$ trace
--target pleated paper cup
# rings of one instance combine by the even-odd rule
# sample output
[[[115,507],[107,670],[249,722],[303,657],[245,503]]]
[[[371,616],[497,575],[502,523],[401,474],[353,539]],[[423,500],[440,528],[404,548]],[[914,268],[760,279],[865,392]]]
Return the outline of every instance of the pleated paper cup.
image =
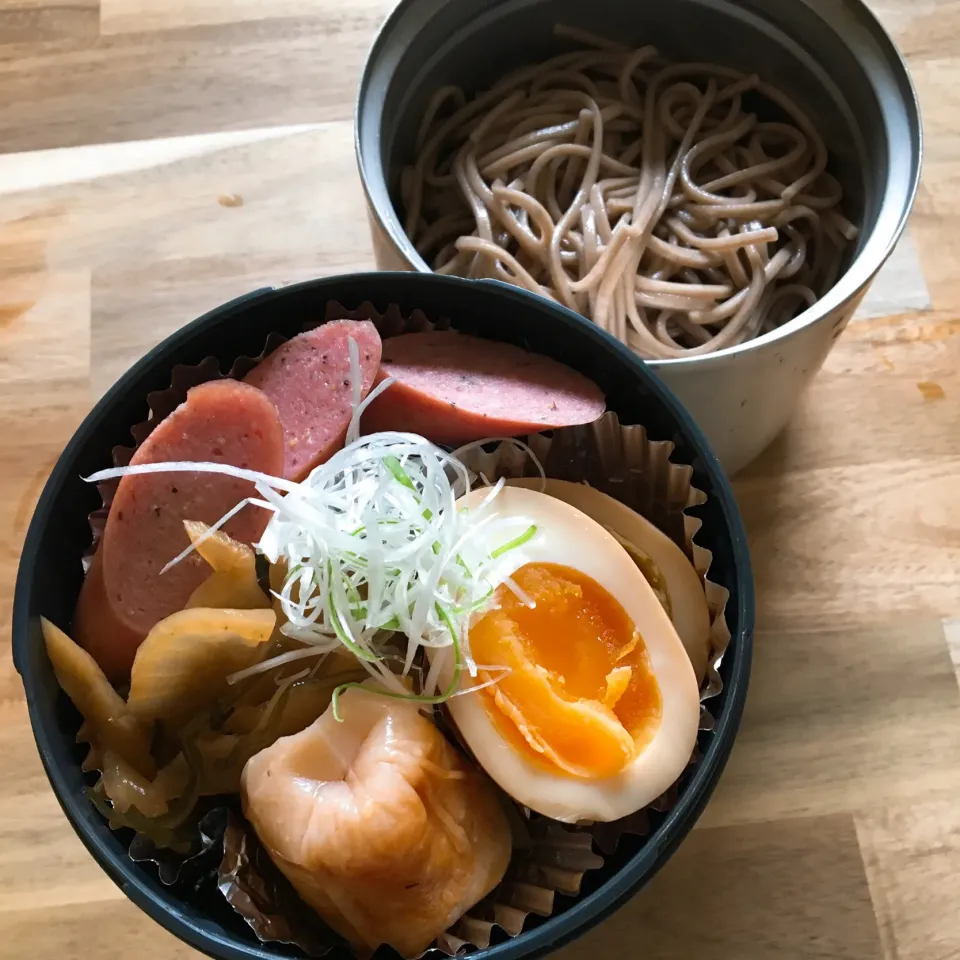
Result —
[[[703,590],[711,620],[701,688],[701,730],[712,730],[714,722],[709,703],[724,689],[718,669],[731,638],[725,615],[728,592],[708,578],[713,555],[695,542],[702,522],[687,511],[706,502],[706,496],[692,484],[692,469],[671,462],[672,443],[651,441],[642,425],[622,425],[615,414],[609,412],[594,423],[521,438],[543,468],[547,478],[587,484],[625,504],[670,537],[693,564]],[[446,952],[455,952],[465,944],[488,947],[497,927],[510,938],[521,933],[530,914],[545,918],[552,914],[556,895],[577,898],[586,872],[600,869],[625,835],[644,836],[650,831],[650,811],[665,813],[674,807],[678,794],[676,785],[642,811],[611,823],[582,823],[572,828],[521,808],[530,841],[517,849],[505,880],[484,903],[470,911],[437,945]],[[527,451],[515,442],[505,441],[470,450],[461,457],[467,467],[488,482],[540,476],[539,471]],[[700,759],[696,750],[689,763],[694,764]]]
[[[615,413],[607,413],[593,424],[560,429],[521,438],[542,465],[548,478],[588,484],[638,512],[677,544],[692,563],[703,589],[710,617],[709,647],[701,687],[701,731],[714,727],[709,702],[723,690],[719,667],[731,637],[725,615],[728,591],[710,580],[711,553],[696,542],[702,522],[687,511],[706,502],[706,496],[692,484],[692,468],[671,462],[672,443],[650,440],[643,425],[621,424]],[[447,931],[422,956],[451,956],[522,934],[531,916],[544,919],[553,915],[557,897],[577,899],[587,873],[601,869],[625,835],[644,836],[650,831],[650,811],[662,813],[672,808],[678,795],[675,786],[646,809],[614,823],[562,824],[521,808],[504,796],[514,827],[515,853],[502,883]],[[223,854],[215,884],[236,913],[244,919],[260,941],[293,944],[309,956],[320,956],[343,942],[314,916],[265,856],[252,829],[234,811],[224,822]],[[156,426],[185,400],[189,388],[224,377],[241,379],[287,338],[270,332],[258,357],[239,356],[225,372],[212,356],[195,365],[173,367],[169,388],[148,394],[148,417],[131,428],[131,444],[113,448],[113,465],[124,466]],[[371,320],[384,339],[404,333],[448,328],[448,321],[417,310],[405,313],[394,304],[381,311],[368,302],[349,310],[336,301],[326,303],[323,319],[305,322],[303,331],[333,319]],[[528,454],[517,443],[507,440],[473,448],[461,457],[469,469],[489,482],[540,475]],[[131,848],[132,858],[155,861],[165,883],[178,881],[176,857],[154,849],[139,836]],[[118,481],[101,483],[102,506],[89,516],[92,538],[86,564],[99,543]],[[98,752],[92,749],[84,769],[97,770]]]

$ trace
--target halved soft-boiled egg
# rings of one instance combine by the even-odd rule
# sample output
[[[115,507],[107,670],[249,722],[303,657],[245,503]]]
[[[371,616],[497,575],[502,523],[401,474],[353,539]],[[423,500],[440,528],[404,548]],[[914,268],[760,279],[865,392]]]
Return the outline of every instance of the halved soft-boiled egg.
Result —
[[[699,682],[703,681],[710,653],[710,616],[702,583],[694,567],[680,548],[660,530],[625,504],[590,486],[554,479],[531,478],[506,481],[508,485],[541,490],[552,497],[562,500],[586,514],[604,527],[625,547],[644,574],[670,618],[688,654]]]
[[[450,698],[447,705],[462,737],[486,772],[515,800],[537,812],[562,821],[610,821],[632,813],[657,798],[680,776],[691,756],[696,740],[700,714],[698,684],[684,646],[652,587],[621,544],[602,526],[578,509],[545,493],[508,485],[483,510],[484,518],[494,514],[496,522],[479,525],[461,555],[469,569],[482,571],[494,594],[470,619],[467,634],[468,648],[478,668],[475,679],[464,674],[462,687],[481,686],[479,690]],[[477,509],[489,493],[479,489],[460,500],[460,507]],[[452,674],[451,648],[441,648],[432,654],[445,657],[444,672]]]

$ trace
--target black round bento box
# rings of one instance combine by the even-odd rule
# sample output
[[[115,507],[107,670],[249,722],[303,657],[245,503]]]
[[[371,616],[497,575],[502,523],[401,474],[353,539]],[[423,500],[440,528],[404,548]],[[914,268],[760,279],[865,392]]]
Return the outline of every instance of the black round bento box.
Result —
[[[720,776],[735,739],[744,704],[750,670],[754,621],[753,583],[745,533],[730,486],[698,426],[654,372],[616,340],[577,315],[538,296],[498,283],[413,274],[371,273],[321,279],[279,289],[258,290],[215,309],[178,330],[136,363],[99,401],[65,448],[43,490],[25,541],[17,579],[13,620],[13,657],[24,684],[34,736],[50,783],[69,821],[94,858],[135,904],[171,932],[198,950],[221,960],[299,956],[296,949],[277,943],[262,944],[226,904],[198,900],[162,883],[153,864],[132,862],[127,853],[130,836],[112,832],[84,794],[83,750],[75,741],[80,718],[56,682],[41,635],[40,615],[67,626],[84,577],[81,560],[92,539],[87,516],[101,505],[97,489],[81,479],[110,464],[113,447],[130,443],[130,427],[146,419],[149,393],[169,388],[173,367],[215,357],[226,372],[237,357],[259,355],[270,332],[292,337],[311,319],[322,319],[327,302],[336,301],[350,310],[367,301],[380,311],[396,304],[404,314],[419,308],[429,317],[445,317],[460,331],[520,345],[569,365],[598,383],[622,423],[643,423],[651,439],[674,442],[673,462],[693,467],[693,485],[706,494],[706,502],[689,512],[703,521],[695,542],[713,552],[709,578],[730,592],[726,615],[732,638],[720,666],[724,691],[709,703],[716,725],[700,735],[701,758],[681,779],[677,802],[668,813],[654,816],[648,837],[625,837],[603,868],[587,873],[579,899],[558,898],[554,914],[546,919],[530,918],[523,933],[472,953],[479,960],[515,960],[542,955],[581,935],[642,887],[671,856],[699,817]]]

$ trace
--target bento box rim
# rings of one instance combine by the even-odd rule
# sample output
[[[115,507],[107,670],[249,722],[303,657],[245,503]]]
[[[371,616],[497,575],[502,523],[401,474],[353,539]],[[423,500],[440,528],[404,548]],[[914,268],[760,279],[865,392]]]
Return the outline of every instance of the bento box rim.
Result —
[[[12,618],[12,645],[14,664],[24,681],[30,722],[47,778],[65,815],[88,851],[120,889],[153,920],[195,949],[224,960],[272,960],[283,955],[263,946],[223,936],[204,928],[185,914],[180,902],[166,887],[157,895],[119,845],[107,846],[86,831],[90,801],[68,789],[61,770],[48,763],[53,731],[43,722],[37,702],[29,695],[38,661],[43,655],[38,622],[30,617],[30,587],[49,513],[80,450],[92,439],[107,411],[124,396],[141,373],[164,362],[199,333],[251,308],[301,292],[316,292],[318,299],[337,301],[337,286],[346,282],[370,287],[370,300],[400,298],[400,294],[387,295],[384,288],[442,286],[469,294],[479,286],[520,302],[523,307],[553,313],[556,319],[613,352],[652,390],[686,434],[696,455],[697,468],[707,474],[728,528],[739,589],[734,598],[738,626],[728,650],[736,665],[726,683],[726,701],[709,745],[678,803],[638,851],[617,873],[571,907],[518,936],[472,954],[478,960],[516,960],[539,957],[580,936],[616,910],[660,869],[687,835],[709,799],[730,754],[743,711],[751,667],[755,610],[754,585],[746,535],[730,485],[699,426],[657,375],[620,342],[570,310],[528,292],[497,281],[480,281],[405,272],[372,271],[310,280],[286,286],[259,288],[216,307],[169,335],[130,367],[93,407],[68,442],[46,482],[29,525],[19,563]]]

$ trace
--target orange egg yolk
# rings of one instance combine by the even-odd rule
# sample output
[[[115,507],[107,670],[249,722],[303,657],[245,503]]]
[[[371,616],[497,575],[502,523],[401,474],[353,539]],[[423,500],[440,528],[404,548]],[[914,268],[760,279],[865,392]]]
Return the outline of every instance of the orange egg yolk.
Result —
[[[657,730],[662,710],[661,694],[643,642],[633,622],[618,601],[594,579],[568,566],[549,563],[529,563],[514,573],[512,579],[535,606],[530,606],[505,584],[498,588],[492,608],[476,616],[468,631],[472,656],[478,664],[510,668],[496,684],[483,688],[484,702],[499,732],[516,748],[556,771],[579,778],[599,778],[619,774],[636,756]],[[481,683],[498,676],[492,669],[479,671]]]

